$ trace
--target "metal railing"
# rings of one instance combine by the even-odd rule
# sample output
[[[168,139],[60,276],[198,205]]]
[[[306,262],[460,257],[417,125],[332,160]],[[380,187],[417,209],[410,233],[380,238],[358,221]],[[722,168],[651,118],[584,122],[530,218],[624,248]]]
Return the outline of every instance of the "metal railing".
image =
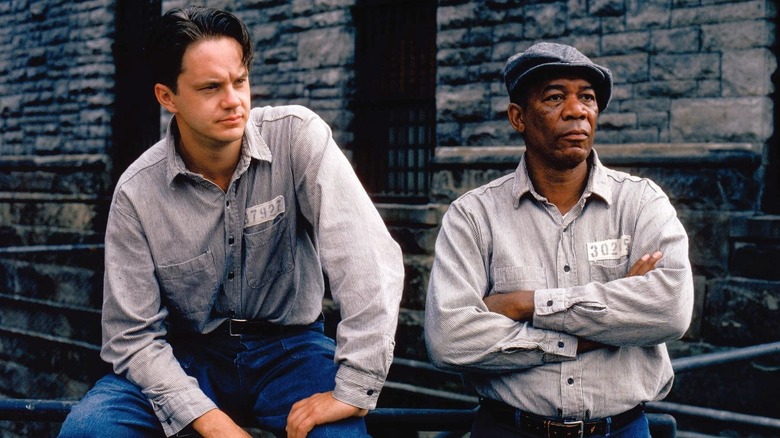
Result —
[[[380,408],[371,412],[366,418],[369,427],[390,427],[399,431],[436,431],[467,432],[470,428],[477,409],[426,409]],[[780,432],[780,419],[760,416],[756,416],[668,402],[653,402],[647,404],[649,421],[652,428],[662,436],[675,436],[676,424],[673,415],[683,415],[709,419],[747,426],[756,426]],[[77,401],[61,400],[0,399],[0,421],[37,421],[62,422]],[[672,363],[675,372],[682,373],[702,368],[761,357],[780,353],[780,342],[764,344],[727,351],[674,359]],[[472,401],[476,402],[476,398],[462,394],[427,389],[424,394],[460,401]],[[431,365],[426,363],[400,359],[404,366],[433,369]],[[390,386],[402,390],[406,387],[389,381]],[[456,434],[448,434],[445,436],[459,436]]]

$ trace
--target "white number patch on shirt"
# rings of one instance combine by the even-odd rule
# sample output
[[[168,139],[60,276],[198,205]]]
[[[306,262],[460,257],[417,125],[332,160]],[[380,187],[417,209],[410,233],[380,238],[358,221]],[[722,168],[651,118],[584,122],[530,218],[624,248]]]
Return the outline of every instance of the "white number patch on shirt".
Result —
[[[587,243],[588,261],[615,260],[628,255],[629,248],[631,241],[631,236],[627,235],[623,235],[618,239],[613,239]]]
[[[285,201],[283,196],[279,195],[275,199],[246,209],[245,212],[245,228],[263,223],[272,220],[281,214],[285,212]]]

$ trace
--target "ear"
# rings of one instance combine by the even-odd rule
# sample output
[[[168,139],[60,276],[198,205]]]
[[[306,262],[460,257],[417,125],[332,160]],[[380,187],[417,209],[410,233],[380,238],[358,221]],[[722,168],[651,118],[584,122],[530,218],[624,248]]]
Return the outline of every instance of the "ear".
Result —
[[[154,87],[155,96],[160,104],[162,106],[167,110],[173,114],[176,114],[178,111],[175,103],[173,99],[175,94],[168,86],[158,83]]]
[[[507,110],[508,120],[515,130],[521,133],[524,133],[525,127],[523,119],[524,111],[522,107],[515,103],[510,103]]]

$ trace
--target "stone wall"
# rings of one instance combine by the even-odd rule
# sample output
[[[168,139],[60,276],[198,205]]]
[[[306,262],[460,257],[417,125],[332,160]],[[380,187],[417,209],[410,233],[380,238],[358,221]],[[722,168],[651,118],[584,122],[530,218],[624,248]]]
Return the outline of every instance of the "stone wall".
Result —
[[[231,11],[245,22],[255,45],[256,55],[250,74],[253,106],[296,104],[304,105],[314,110],[330,125],[337,143],[344,148],[350,148],[352,140],[351,123],[354,116],[348,105],[353,94],[354,32],[350,7],[355,4],[355,0],[305,0],[248,2],[237,0],[219,0],[208,2],[209,6]],[[162,2],[163,11],[186,5],[187,1],[167,0]]]
[[[112,105],[114,97],[114,62],[112,51],[114,24],[114,5],[112,1],[49,2],[17,0],[0,2],[0,197],[0,397],[39,398],[80,398],[101,368],[98,360],[100,287],[102,283],[102,252],[99,248],[105,221],[105,207],[110,190],[110,162]],[[3,437],[53,435],[52,425],[41,423],[1,423]],[[53,245],[89,245],[74,250],[54,251]]]
[[[597,141],[614,144],[633,143],[747,142],[762,144],[772,135],[773,104],[770,95],[774,90],[771,77],[777,66],[776,56],[770,51],[775,39],[774,21],[776,10],[773,2],[762,0],[734,1],[637,1],[629,0],[593,1],[575,0],[518,2],[506,1],[469,2],[445,0],[439,6],[437,107],[438,113],[438,145],[445,146],[511,145],[522,141],[507,128],[505,111],[508,101],[501,74],[506,58],[540,40],[554,41],[574,45],[593,60],[610,68],[614,74],[615,88],[610,108],[600,117]]]
[[[763,212],[762,193],[771,191],[763,176],[777,170],[774,134],[775,7],[772,1],[666,0],[610,0],[486,1],[440,0],[438,10],[437,147],[430,204],[423,205],[378,204],[380,211],[404,250],[407,275],[392,380],[457,392],[462,390],[458,378],[417,367],[428,358],[421,338],[424,297],[439,221],[449,202],[465,191],[513,170],[519,158],[521,139],[510,131],[504,112],[508,101],[500,74],[507,57],[541,39],[570,43],[614,71],[616,84],[611,107],[600,117],[597,141],[607,164],[655,179],[669,193],[691,235],[691,255],[696,275],[697,315],[686,341],[676,346],[675,355],[780,339],[777,326],[780,279],[772,262],[780,257],[780,218]],[[116,150],[112,137],[116,74],[113,53],[116,1],[12,0],[0,3],[0,265],[0,397],[41,398],[79,398],[104,368],[97,356],[102,278],[102,238]],[[347,151],[353,147],[354,45],[353,0],[213,1],[209,5],[233,11],[247,23],[258,51],[251,74],[253,105],[304,104],[319,113],[332,127],[336,141]],[[758,361],[738,369],[751,394],[739,398],[755,402],[741,412],[762,413],[755,405],[774,406],[767,395],[776,393],[777,370]],[[383,405],[430,407],[432,398],[401,385],[384,392]],[[55,435],[56,425],[0,423],[3,437]],[[700,379],[690,378],[692,390],[676,395],[684,402],[701,391]],[[721,392],[706,399],[715,404],[729,397]],[[163,11],[186,2],[163,0]]]

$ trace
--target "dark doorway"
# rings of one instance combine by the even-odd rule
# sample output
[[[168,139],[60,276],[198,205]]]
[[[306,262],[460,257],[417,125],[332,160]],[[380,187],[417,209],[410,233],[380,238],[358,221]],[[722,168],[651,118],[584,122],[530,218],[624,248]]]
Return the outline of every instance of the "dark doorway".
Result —
[[[436,22],[436,0],[393,1],[383,0],[358,0],[353,15],[356,26],[356,94],[354,102],[354,142],[353,151],[357,172],[367,190],[375,200],[387,202],[427,202],[430,177],[429,163],[435,146]]]
[[[116,71],[116,93],[112,126],[112,180],[114,184],[123,171],[142,153],[160,138],[160,107],[153,93],[153,83],[148,68],[143,59],[142,49],[153,23],[161,14],[161,0],[118,0],[116,4],[116,37],[113,49]]]

